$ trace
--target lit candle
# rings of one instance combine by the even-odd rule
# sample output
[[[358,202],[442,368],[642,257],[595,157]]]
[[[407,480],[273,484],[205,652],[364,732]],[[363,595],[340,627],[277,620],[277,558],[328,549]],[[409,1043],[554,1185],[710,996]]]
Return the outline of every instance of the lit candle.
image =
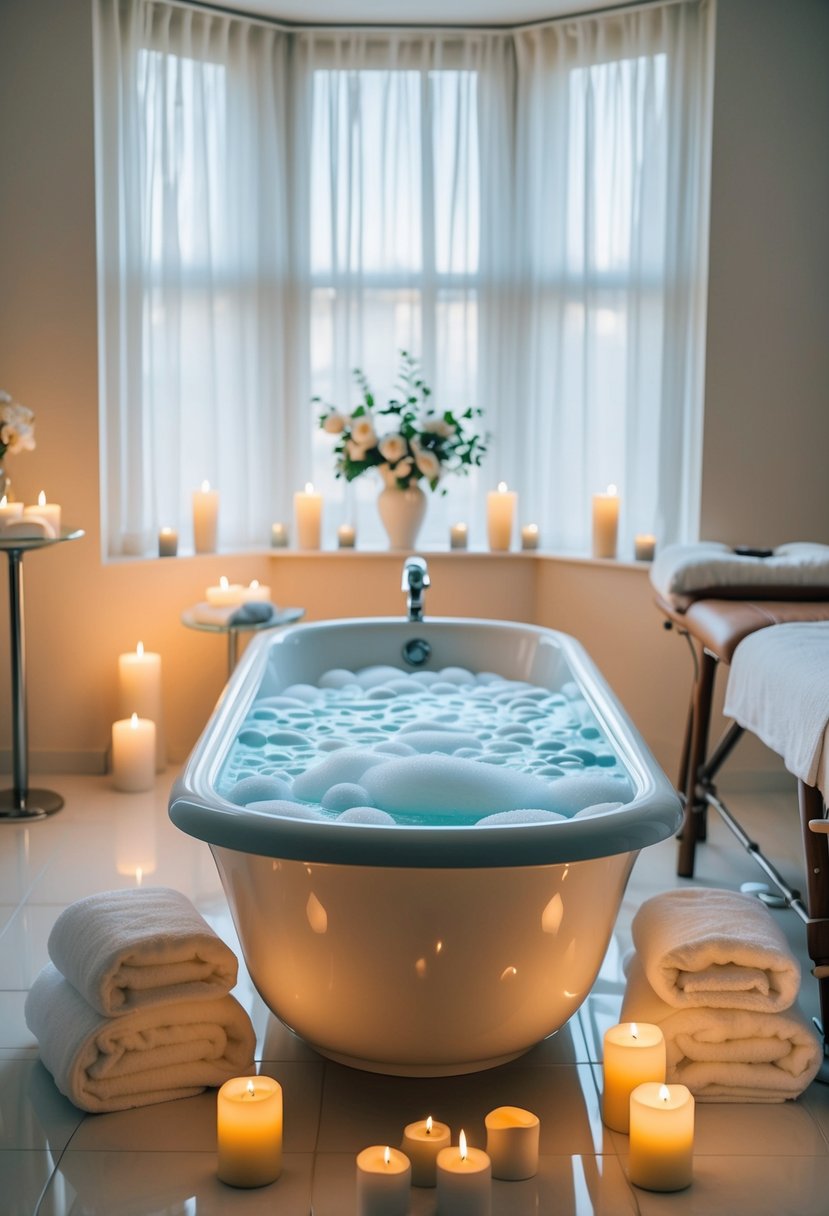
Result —
[[[504,1106],[491,1111],[485,1118],[487,1137],[486,1151],[490,1158],[493,1178],[514,1181],[531,1178],[538,1172],[540,1121],[534,1113],[516,1107]]]
[[[158,540],[158,553],[159,557],[175,557],[177,554],[178,540],[178,533],[171,527],[164,526],[160,529]]]
[[[282,1168],[283,1101],[281,1085],[269,1076],[231,1078],[220,1087],[217,1098],[218,1178],[229,1185],[241,1188],[260,1187],[273,1182],[280,1177]]]
[[[243,602],[246,589],[239,583],[230,583],[226,576],[221,576],[218,585],[207,587],[205,594],[208,603],[217,606],[229,606],[238,605]]]
[[[271,598],[271,588],[267,585],[260,584],[258,580],[253,579],[247,587],[242,587],[242,602],[270,602]]]
[[[6,494],[0,498],[0,531],[4,525],[12,520],[21,518],[23,514],[23,504],[18,502],[8,502]]]
[[[401,1148],[411,1161],[413,1185],[421,1187],[436,1187],[436,1165],[438,1153],[451,1144],[450,1128],[444,1123],[433,1120],[431,1114],[427,1119],[411,1123],[404,1128],[403,1138]]]
[[[410,1161],[404,1153],[389,1146],[370,1146],[359,1153],[356,1159],[357,1191],[357,1216],[406,1216],[410,1209],[410,1190],[412,1173]]]
[[[116,789],[126,792],[143,792],[153,788],[156,764],[156,731],[154,723],[133,713],[130,718],[114,722],[112,728],[112,763],[113,783]]]
[[[627,1133],[629,1126],[630,1096],[632,1089],[645,1082],[664,1082],[666,1074],[666,1047],[663,1032],[654,1024],[630,1022],[612,1027],[604,1034],[602,1119],[605,1124],[617,1132]]]
[[[205,480],[201,485],[201,489],[192,493],[192,505],[194,548],[196,553],[211,553],[216,551],[217,541],[219,498],[218,491],[211,490],[209,481]]]
[[[468,545],[468,525],[464,522],[458,522],[450,526],[450,548],[453,550],[465,550]]]
[[[655,555],[656,541],[656,537],[651,534],[636,534],[634,541],[635,560],[648,561],[652,561]]]
[[[446,1147],[438,1153],[436,1175],[438,1216],[489,1216],[491,1209],[491,1166],[490,1159],[486,1152],[467,1146],[465,1134],[461,1129],[458,1147]]]
[[[299,549],[314,550],[320,548],[321,536],[322,495],[314,492],[313,486],[310,482],[305,485],[305,491],[299,491],[294,494],[294,514]]]
[[[635,1088],[630,1097],[630,1139],[629,1178],[634,1185],[653,1191],[675,1191],[689,1186],[692,1181],[695,1101],[691,1093],[684,1085],[670,1085],[647,1083]]]
[[[505,482],[500,482],[496,491],[487,493],[487,523],[489,548],[494,551],[504,551],[509,550],[511,543],[514,513],[516,508],[517,496],[516,491],[509,491]]]
[[[592,501],[592,553],[595,558],[616,558],[619,509],[619,499],[616,486],[611,484],[605,494],[594,494]]]
[[[145,651],[143,643],[139,640],[135,652],[128,652],[118,657],[118,712],[124,719],[134,712],[141,718],[150,720],[155,724],[156,768],[159,772],[165,768],[166,756],[163,728],[162,693],[162,672],[161,657],[158,653]]]
[[[537,524],[531,523],[524,526],[521,531],[522,550],[537,550],[539,543],[539,528]]]
[[[40,490],[37,505],[25,507],[23,514],[24,518],[29,518],[37,520],[42,520],[47,524],[50,536],[55,537],[60,536],[61,520],[61,505],[47,502],[45,492]]]
[[[338,527],[337,534],[338,544],[339,548],[354,548],[356,544],[356,530],[354,526],[349,524],[343,524]]]
[[[288,546],[289,538],[287,526],[283,523],[279,522],[272,523],[271,534],[271,546],[275,548],[283,548]]]

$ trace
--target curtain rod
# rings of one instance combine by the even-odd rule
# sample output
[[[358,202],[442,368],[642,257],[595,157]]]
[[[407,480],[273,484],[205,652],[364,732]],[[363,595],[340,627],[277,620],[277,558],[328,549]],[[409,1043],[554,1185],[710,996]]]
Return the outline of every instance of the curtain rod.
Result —
[[[282,18],[270,17],[201,0],[150,0],[153,2],[198,12],[219,14],[271,29],[275,28],[293,33],[331,30],[380,31],[392,33],[419,32],[476,32],[509,34],[516,31],[533,29],[561,23],[583,20],[598,16],[671,7],[681,4],[697,4],[702,8],[709,0],[637,0],[621,5],[601,6],[585,11],[530,21],[506,24],[418,23],[393,24],[365,22],[295,22]]]

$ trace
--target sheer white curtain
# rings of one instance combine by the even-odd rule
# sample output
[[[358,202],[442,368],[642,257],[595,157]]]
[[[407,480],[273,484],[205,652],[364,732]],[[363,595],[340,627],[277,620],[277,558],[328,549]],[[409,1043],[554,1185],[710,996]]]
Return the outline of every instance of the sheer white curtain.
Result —
[[[178,525],[184,549],[192,544],[190,494],[206,479],[220,491],[219,542],[225,548],[268,543],[267,521],[284,514],[302,454],[310,452],[310,439],[295,405],[309,395],[303,307],[298,306],[295,263],[304,261],[300,234],[292,230],[287,43],[281,31],[216,14],[139,0],[95,0],[96,136],[98,142],[99,314],[104,462],[103,515],[108,554],[152,553],[160,525]]]

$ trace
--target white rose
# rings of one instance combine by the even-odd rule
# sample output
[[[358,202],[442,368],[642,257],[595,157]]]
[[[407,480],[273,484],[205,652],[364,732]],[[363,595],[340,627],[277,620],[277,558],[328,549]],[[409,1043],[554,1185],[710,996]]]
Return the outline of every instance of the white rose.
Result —
[[[369,448],[374,446],[377,441],[376,433],[373,424],[368,418],[363,417],[359,417],[351,421],[351,436],[353,441],[363,448]]]
[[[431,482],[436,480],[440,477],[441,469],[440,463],[435,455],[431,452],[427,450],[422,450],[416,457],[416,463],[419,470],[426,479]]]
[[[341,413],[334,411],[325,417],[323,424],[323,428],[327,433],[334,434],[339,434],[345,429],[346,419]]]
[[[435,434],[442,438],[449,438],[454,432],[454,428],[443,419],[432,416],[426,419],[423,423],[421,428],[424,433],[430,433]]]
[[[403,436],[397,433],[384,436],[378,444],[379,450],[384,459],[392,464],[394,464],[402,459],[406,455],[408,450],[406,441]]]

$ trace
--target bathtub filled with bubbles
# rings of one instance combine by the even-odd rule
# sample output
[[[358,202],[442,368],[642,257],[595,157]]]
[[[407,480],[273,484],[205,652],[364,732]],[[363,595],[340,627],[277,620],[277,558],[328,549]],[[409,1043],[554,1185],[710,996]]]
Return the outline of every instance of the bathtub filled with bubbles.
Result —
[[[561,633],[513,623],[455,619],[421,622],[369,619],[304,625],[255,639],[226,690],[171,797],[170,816],[183,830],[211,843],[249,970],[266,1003],[285,1023],[330,1057],[364,1068],[415,1075],[472,1071],[509,1060],[564,1024],[590,991],[605,951],[637,851],[675,832],[680,819],[679,801],[600,674],[578,643]]]

